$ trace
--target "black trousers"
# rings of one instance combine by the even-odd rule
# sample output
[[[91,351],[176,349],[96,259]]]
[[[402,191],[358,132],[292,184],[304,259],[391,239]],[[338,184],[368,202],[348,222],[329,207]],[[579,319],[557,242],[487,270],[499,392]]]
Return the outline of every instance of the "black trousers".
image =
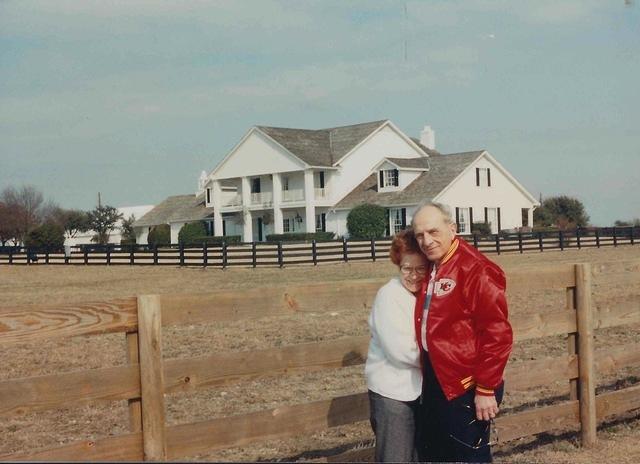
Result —
[[[475,395],[475,389],[471,389],[461,396],[450,401],[445,396],[436,378],[427,353],[425,351],[424,357],[422,406],[419,424],[419,457],[421,461],[434,462],[491,462],[492,458],[490,446],[491,426],[490,421],[480,421],[476,419],[474,399]],[[504,387],[503,385],[495,391],[498,404],[502,401]]]

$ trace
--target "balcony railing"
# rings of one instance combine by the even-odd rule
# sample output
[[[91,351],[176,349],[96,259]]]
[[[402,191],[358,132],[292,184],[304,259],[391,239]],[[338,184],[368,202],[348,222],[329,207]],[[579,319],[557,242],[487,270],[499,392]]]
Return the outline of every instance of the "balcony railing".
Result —
[[[222,204],[223,207],[228,206],[238,206],[242,205],[242,196],[239,194],[237,194],[233,196],[225,199],[223,199]]]
[[[297,189],[295,190],[283,190],[282,193],[282,202],[288,202],[303,201],[304,199],[304,191],[301,189]]]
[[[251,193],[251,197],[250,200],[252,205],[271,205],[273,198],[272,192],[260,192],[258,193]]]
[[[315,199],[324,199],[328,197],[328,193],[326,189],[327,188],[317,188],[317,187],[313,190],[315,190]]]

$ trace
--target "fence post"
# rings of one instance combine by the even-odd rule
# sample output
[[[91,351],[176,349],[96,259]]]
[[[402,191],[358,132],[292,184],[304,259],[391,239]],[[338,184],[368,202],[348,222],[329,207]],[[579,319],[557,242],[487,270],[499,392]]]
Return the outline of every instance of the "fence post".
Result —
[[[154,243],[153,248],[153,259],[154,265],[157,265],[158,263],[158,247],[157,243]]]
[[[222,246],[222,268],[225,269],[226,269],[227,265],[228,255],[227,246],[227,242],[225,241],[223,241]]]
[[[134,399],[129,399],[128,404],[130,424],[130,431],[134,432],[138,432],[142,430],[142,417],[141,398],[136,398]],[[127,364],[139,364],[139,341],[137,332],[127,332],[125,335],[126,338]]]
[[[314,266],[317,265],[317,244],[315,239],[313,239],[312,242],[312,258]]]
[[[518,241],[519,251],[522,255],[523,251],[522,234],[520,231],[518,234]]]
[[[558,233],[559,237],[559,246],[562,252],[564,249],[564,239],[563,232],[561,229]]]
[[[597,229],[595,230],[596,244],[597,248],[601,247],[600,246],[600,238],[599,229]]]
[[[581,243],[580,232],[581,230],[579,226],[576,230],[576,235],[577,245],[578,249],[581,249]]]
[[[594,346],[593,319],[591,295],[591,268],[589,263],[584,263],[575,265],[576,291],[576,304],[578,339],[580,416],[582,444],[588,447],[595,445],[596,441],[596,404],[595,389],[596,383],[594,361]]]
[[[207,267],[208,265],[208,246],[206,241],[203,241],[203,267]]]
[[[375,263],[376,259],[376,253],[375,240],[373,237],[371,240],[371,253],[372,259]]]
[[[49,264],[49,256],[50,252],[49,250],[49,246],[46,246],[45,249],[45,264]]]
[[[278,264],[280,268],[282,268],[284,264],[283,253],[282,243],[280,240],[277,245],[277,250]]]
[[[566,309],[573,312],[573,316],[577,321],[576,308],[576,295],[575,286],[566,288]],[[578,352],[577,337],[577,333],[568,333],[567,342],[568,353],[570,357],[577,356]],[[578,391],[578,385],[579,383],[577,378],[573,379],[570,379],[570,400],[579,400]],[[574,273],[575,275],[575,268]]]
[[[631,245],[634,245],[634,226],[631,226],[630,231],[630,241]]]
[[[255,241],[253,242],[252,243],[252,264],[253,268],[256,268],[257,266],[257,245]]]
[[[88,263],[88,251],[87,247],[84,247],[84,264],[87,265]]]
[[[184,266],[184,244],[185,243],[181,242],[179,244],[179,264],[180,266]]]
[[[130,258],[129,256],[130,265],[136,264],[135,263],[135,245],[132,244],[128,246],[132,247],[130,249]]]
[[[544,251],[543,245],[543,241],[542,232],[538,232],[539,249],[541,253],[542,252]]]
[[[614,247],[617,247],[617,230],[615,226],[612,228],[613,236],[613,241]]]
[[[500,237],[499,233],[497,234],[496,235],[495,241],[496,245],[496,248],[497,254],[500,254]]]
[[[348,260],[348,252],[347,239],[343,237],[343,258],[344,262],[347,262]]]
[[[138,312],[139,358],[141,389],[142,421],[143,447],[145,460],[163,461],[167,459],[165,426],[164,377],[162,362],[161,315],[161,304],[159,295],[143,295],[138,297]]]
[[[478,249],[478,234],[473,233],[473,244],[474,248]]]

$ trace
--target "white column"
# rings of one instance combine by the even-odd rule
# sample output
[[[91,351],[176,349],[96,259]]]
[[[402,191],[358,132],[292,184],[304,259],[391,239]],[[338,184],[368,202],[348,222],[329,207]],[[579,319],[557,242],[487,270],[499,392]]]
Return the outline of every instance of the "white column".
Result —
[[[243,207],[249,207],[250,205],[250,197],[251,199],[250,190],[250,181],[248,177],[242,177],[241,180],[241,187],[242,203]]]
[[[253,242],[252,225],[252,215],[248,208],[244,208],[242,212],[243,216],[243,242]]]
[[[171,223],[170,226],[170,243],[173,244],[177,244],[178,242],[178,238],[179,232],[182,227],[185,223]]]
[[[315,201],[314,178],[313,170],[309,169],[304,171],[304,183],[305,205],[305,218],[306,232],[311,233],[315,232]]]
[[[279,173],[274,173],[272,181],[273,195],[273,229],[275,234],[283,234],[283,216],[281,207],[282,189],[281,177]]]
[[[136,228],[134,229],[136,233],[136,243],[139,244],[148,244],[148,239],[149,227],[144,226],[146,227]]]
[[[212,184],[212,203],[214,210],[214,236],[223,236],[223,223],[221,210],[222,204],[222,193],[220,183],[218,180],[214,180]]]
[[[253,242],[252,225],[252,215],[249,210],[251,194],[250,196],[250,182],[249,178],[245,176],[241,180],[242,184],[241,185],[242,203],[243,227],[243,242]]]

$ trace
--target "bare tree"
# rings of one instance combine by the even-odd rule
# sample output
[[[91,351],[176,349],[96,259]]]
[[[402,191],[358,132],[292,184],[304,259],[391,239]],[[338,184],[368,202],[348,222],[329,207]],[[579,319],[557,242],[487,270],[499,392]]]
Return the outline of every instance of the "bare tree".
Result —
[[[19,243],[17,219],[18,213],[16,210],[15,206],[10,206],[0,200],[0,245],[3,246],[10,241],[15,245]]]
[[[22,243],[28,233],[43,222],[54,206],[51,202],[45,203],[43,194],[33,186],[25,185],[17,189],[11,186],[4,189],[0,195],[0,199],[11,211],[15,222],[17,238]]]

